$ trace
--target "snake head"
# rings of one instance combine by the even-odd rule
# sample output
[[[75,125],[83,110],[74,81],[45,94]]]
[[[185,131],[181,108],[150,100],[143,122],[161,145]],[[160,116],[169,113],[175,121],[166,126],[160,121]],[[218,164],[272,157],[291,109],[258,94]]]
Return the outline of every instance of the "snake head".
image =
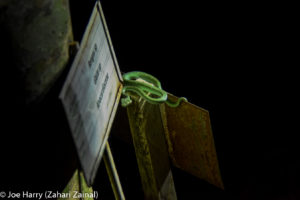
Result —
[[[128,97],[125,97],[121,99],[121,103],[122,107],[126,107],[132,103],[132,101],[130,97],[131,96],[126,96]]]

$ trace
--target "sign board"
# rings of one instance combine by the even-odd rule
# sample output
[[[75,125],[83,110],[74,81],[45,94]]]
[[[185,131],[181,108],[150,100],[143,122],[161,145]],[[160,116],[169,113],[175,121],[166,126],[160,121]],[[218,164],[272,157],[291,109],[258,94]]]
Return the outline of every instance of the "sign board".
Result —
[[[210,120],[209,112],[188,102],[183,102],[176,108],[172,108],[161,104],[161,114],[168,146],[169,154],[174,165],[179,168],[224,190],[224,188],[218,162]],[[168,97],[172,102],[176,102],[178,98],[168,93]]]
[[[101,6],[99,0],[96,3],[86,30],[83,37],[81,45],[72,65],[66,81],[61,92],[60,97],[64,107],[80,161],[85,178],[88,185],[92,186],[105,147],[121,94],[122,86],[122,79],[112,45],[105,21]]]

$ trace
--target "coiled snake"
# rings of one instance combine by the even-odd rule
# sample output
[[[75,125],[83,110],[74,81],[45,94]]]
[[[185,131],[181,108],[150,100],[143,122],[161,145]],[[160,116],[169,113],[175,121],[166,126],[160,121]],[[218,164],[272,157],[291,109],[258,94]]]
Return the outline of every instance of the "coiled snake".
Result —
[[[153,76],[149,74],[142,72],[136,71],[132,71],[134,72],[130,72],[123,74],[124,85],[123,88],[122,93],[124,96],[121,100],[121,105],[124,107],[128,106],[132,101],[130,97],[130,93],[134,93],[138,95],[144,99],[148,102],[154,104],[158,104],[165,103],[169,106],[172,107],[176,107],[180,105],[181,101],[186,101],[187,103],[187,99],[183,97],[179,98],[176,102],[171,102],[168,98],[168,94],[161,88],[161,84],[159,80]]]

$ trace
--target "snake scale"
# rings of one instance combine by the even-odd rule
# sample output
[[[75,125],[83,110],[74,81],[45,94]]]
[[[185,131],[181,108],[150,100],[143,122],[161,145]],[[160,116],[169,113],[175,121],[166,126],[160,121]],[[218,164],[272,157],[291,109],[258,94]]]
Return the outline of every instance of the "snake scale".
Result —
[[[183,97],[179,98],[176,102],[171,102],[168,98],[168,94],[162,89],[161,84],[159,80],[153,76],[144,72],[136,71],[132,71],[134,72],[130,72],[123,74],[124,85],[123,88],[122,93],[124,96],[121,100],[121,104],[124,108],[125,107],[131,104],[132,101],[130,96],[132,92],[133,93],[137,94],[148,102],[154,104],[158,104],[165,103],[169,106],[172,107],[176,107],[180,105],[181,101],[183,101],[187,102],[187,99]]]

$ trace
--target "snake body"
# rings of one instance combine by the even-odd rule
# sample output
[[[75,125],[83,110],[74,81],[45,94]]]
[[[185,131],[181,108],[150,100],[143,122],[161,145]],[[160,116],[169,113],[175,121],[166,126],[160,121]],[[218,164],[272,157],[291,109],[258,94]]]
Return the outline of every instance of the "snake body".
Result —
[[[134,93],[138,95],[144,99],[148,102],[154,104],[158,104],[165,103],[171,107],[177,107],[181,102],[182,101],[187,101],[187,99],[183,97],[179,98],[177,102],[172,102],[168,100],[168,94],[162,89],[160,81],[158,79],[151,75],[143,72],[137,71],[132,71],[134,72],[130,72],[123,74],[124,85],[123,88],[122,93],[125,97],[121,99],[121,103],[123,107],[125,107],[129,105],[132,101],[130,97],[130,93]]]

